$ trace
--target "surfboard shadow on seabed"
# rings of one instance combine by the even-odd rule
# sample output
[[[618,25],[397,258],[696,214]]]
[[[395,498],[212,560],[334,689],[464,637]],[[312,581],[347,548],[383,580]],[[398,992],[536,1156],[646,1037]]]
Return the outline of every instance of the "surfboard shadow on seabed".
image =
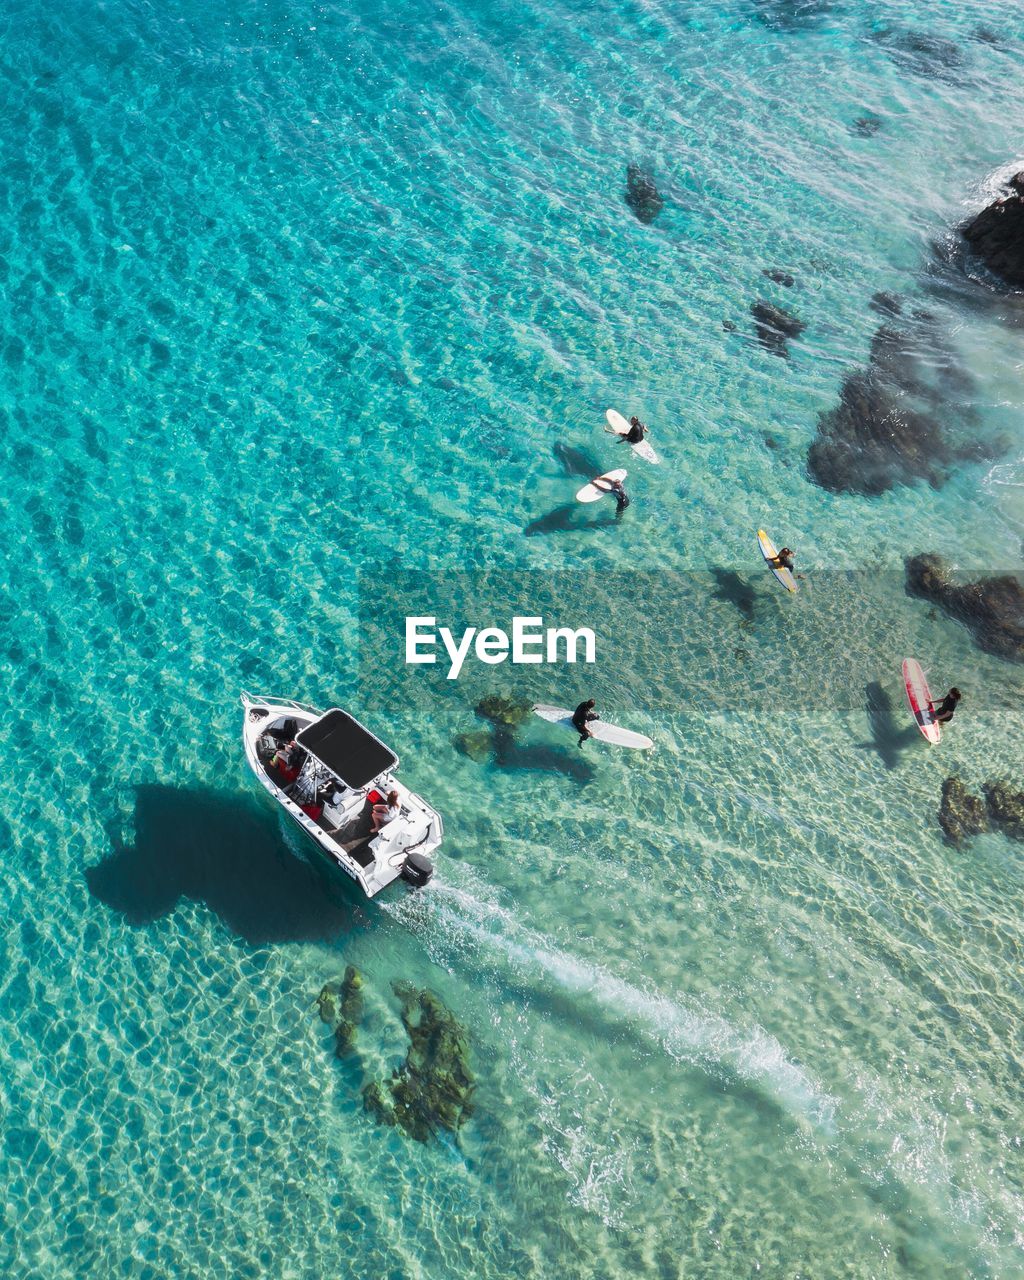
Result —
[[[896,720],[891,696],[881,683],[872,680],[865,687],[866,709],[871,736],[869,741],[857,743],[857,748],[876,751],[885,766],[889,771],[898,767],[904,750],[917,745],[920,739],[916,725],[907,726],[904,720]]]
[[[531,522],[524,527],[524,536],[530,537],[544,534],[576,532],[604,528],[613,527],[618,523],[615,514],[597,518],[587,519],[581,515],[579,504],[571,503],[559,507]]]

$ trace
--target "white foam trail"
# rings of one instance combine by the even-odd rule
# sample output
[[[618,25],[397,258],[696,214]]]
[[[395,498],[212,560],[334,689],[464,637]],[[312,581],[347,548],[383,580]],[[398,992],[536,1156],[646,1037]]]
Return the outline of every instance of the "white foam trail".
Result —
[[[511,912],[497,904],[484,902],[457,888],[439,885],[429,896],[434,922],[445,925],[444,944],[460,951],[470,939],[476,948],[496,953],[526,974],[542,972],[572,994],[585,996],[616,1018],[632,1022],[677,1060],[718,1075],[733,1075],[756,1087],[795,1114],[832,1135],[834,1131],[835,1099],[816,1088],[806,1071],[789,1060],[782,1045],[759,1025],[741,1031],[719,1015],[691,1008],[658,993],[645,991],[596,965],[549,946],[517,922]],[[424,935],[422,913],[405,910],[406,904],[428,900],[412,898],[385,908]],[[437,942],[436,931],[424,941]]]
[[[997,1211],[978,1187],[967,1193],[954,1173],[943,1137],[944,1118],[910,1112],[891,1099],[882,1081],[866,1070],[859,1071],[853,1084],[856,1100],[843,1125],[837,1121],[838,1100],[816,1086],[807,1072],[787,1058],[782,1044],[760,1026],[741,1030],[720,1016],[641,989],[595,965],[554,948],[522,926],[511,910],[458,887],[439,885],[433,891],[384,908],[417,933],[436,962],[450,969],[457,957],[475,965],[505,963],[525,979],[541,973],[575,995],[585,997],[619,1019],[631,1022],[679,1061],[698,1066],[711,1076],[744,1080],[811,1125],[830,1142],[838,1138],[849,1151],[849,1163],[875,1187],[887,1185],[894,1176],[905,1189],[933,1195],[938,1213],[958,1223],[1003,1217],[1009,1201],[1014,1219],[1021,1218],[1020,1199],[1007,1189],[1000,1193]],[[601,1155],[591,1169],[589,1148],[564,1125],[558,1130],[559,1152],[552,1152],[575,1180],[574,1203],[605,1215],[603,1178],[618,1187],[624,1172]]]

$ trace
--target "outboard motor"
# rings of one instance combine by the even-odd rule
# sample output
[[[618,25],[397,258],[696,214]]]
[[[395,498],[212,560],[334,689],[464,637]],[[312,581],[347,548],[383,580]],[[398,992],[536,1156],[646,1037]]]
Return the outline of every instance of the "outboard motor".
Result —
[[[407,856],[401,870],[401,878],[415,888],[422,888],[428,883],[434,872],[433,864],[427,856],[413,850]]]

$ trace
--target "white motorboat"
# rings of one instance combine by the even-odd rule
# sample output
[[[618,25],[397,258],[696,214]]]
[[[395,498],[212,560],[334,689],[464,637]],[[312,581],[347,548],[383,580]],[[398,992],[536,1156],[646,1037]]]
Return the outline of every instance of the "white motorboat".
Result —
[[[416,888],[427,884],[434,871],[429,855],[443,840],[443,824],[439,814],[395,778],[399,758],[347,711],[335,708],[323,712],[294,700],[276,697],[255,697],[243,692],[243,743],[248,763],[264,787],[332,863],[357,882],[369,898],[400,878]]]

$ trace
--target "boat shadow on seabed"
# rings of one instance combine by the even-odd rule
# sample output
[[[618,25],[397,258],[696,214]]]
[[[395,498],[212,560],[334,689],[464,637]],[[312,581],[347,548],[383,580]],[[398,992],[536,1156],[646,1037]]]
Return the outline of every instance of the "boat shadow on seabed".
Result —
[[[182,897],[205,904],[235,934],[251,945],[296,941],[333,940],[357,926],[362,913],[357,905],[338,901],[324,875],[288,851],[274,815],[241,798],[211,790],[146,784],[135,787],[134,845],[113,837],[113,852],[101,862],[84,871],[89,892],[134,925],[143,926],[171,912]]]

